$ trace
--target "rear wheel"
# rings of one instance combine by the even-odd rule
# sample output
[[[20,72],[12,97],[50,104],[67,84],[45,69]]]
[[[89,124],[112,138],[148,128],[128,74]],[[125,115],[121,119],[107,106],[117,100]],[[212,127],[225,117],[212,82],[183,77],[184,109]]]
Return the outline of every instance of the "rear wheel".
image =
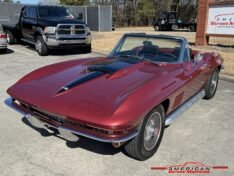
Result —
[[[220,69],[216,68],[210,77],[207,83],[206,82],[205,91],[205,95],[204,99],[210,100],[209,99],[213,98],[216,93],[217,87],[218,87],[219,75],[219,70]]]
[[[48,53],[48,49],[42,37],[43,36],[37,36],[36,39],[36,45],[35,46],[37,51],[40,56],[46,56]]]
[[[162,105],[160,105],[154,109],[147,115],[142,124],[138,136],[137,136],[125,145],[124,148],[125,151],[129,156],[134,158],[138,160],[146,160],[153,156],[157,150],[161,142],[163,136],[165,123],[164,118],[165,114],[164,109]]]
[[[12,32],[8,30],[6,30],[7,39],[7,43],[10,45],[17,43],[17,41]]]

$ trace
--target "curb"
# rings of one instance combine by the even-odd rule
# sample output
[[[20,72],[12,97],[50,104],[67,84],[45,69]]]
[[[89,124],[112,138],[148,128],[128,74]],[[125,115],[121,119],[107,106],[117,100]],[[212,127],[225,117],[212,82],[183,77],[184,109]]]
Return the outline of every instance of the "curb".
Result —
[[[231,82],[234,83],[234,76],[225,75],[221,73],[220,74],[219,76],[220,80]],[[103,56],[107,56],[108,54],[108,52],[102,51],[95,49],[94,48],[94,53],[95,53],[99,54]]]
[[[219,75],[220,79],[221,80],[226,81],[234,83],[234,76],[230,76],[222,74]]]
[[[103,56],[106,56],[110,53],[108,52],[102,51],[95,49],[93,49],[93,52],[97,54],[99,54]]]

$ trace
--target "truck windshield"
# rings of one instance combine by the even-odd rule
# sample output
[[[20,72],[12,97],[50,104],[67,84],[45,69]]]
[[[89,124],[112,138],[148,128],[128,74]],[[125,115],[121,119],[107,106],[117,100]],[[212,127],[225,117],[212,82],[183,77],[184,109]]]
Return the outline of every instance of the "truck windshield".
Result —
[[[59,7],[47,6],[49,7],[41,6],[43,7],[38,7],[38,14],[39,18],[65,18],[74,19],[74,16],[72,14],[67,8],[63,7]]]

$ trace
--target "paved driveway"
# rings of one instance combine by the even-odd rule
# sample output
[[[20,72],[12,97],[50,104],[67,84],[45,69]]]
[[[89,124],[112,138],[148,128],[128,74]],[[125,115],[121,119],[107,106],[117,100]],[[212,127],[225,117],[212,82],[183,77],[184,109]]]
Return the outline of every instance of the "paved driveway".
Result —
[[[13,50],[8,54],[4,55],[0,55],[0,153],[0,176],[25,175],[89,175],[100,175],[98,176],[121,175],[167,175],[166,171],[151,171],[151,166],[160,166],[182,164],[186,162],[201,162],[208,165],[225,165],[229,166],[229,170],[223,170],[211,171],[211,175],[223,176],[230,175],[234,175],[234,84],[228,82],[220,81],[219,87],[216,97],[209,101],[201,100],[179,118],[176,122],[166,129],[165,134],[160,147],[155,156],[144,162],[137,161],[127,157],[118,149],[114,149],[111,145],[97,142],[87,139],[82,139],[77,143],[71,143],[50,135],[42,131],[37,131],[28,126],[22,115],[9,107],[8,95],[6,93],[6,89],[24,75],[29,72],[37,68],[52,63],[83,57],[98,56],[94,53],[90,54],[65,53],[61,52],[59,54],[45,57],[40,57],[32,50],[24,46],[15,45],[10,47]]]

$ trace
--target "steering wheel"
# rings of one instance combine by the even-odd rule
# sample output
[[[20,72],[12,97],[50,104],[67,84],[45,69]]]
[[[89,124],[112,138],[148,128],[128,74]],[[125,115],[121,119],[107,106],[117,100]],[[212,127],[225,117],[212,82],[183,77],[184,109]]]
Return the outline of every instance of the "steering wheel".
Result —
[[[174,57],[172,58],[177,59],[177,56],[173,55],[175,54],[167,53],[163,53],[159,55]]]

